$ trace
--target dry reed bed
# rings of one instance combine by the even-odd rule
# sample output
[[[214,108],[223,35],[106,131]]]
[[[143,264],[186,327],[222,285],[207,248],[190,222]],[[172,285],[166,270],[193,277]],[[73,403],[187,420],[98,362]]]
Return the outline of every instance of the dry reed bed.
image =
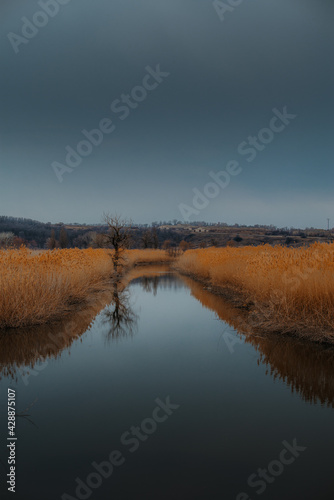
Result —
[[[166,251],[157,249],[134,249],[132,250],[127,250],[125,253],[125,261],[127,267],[132,267],[136,265],[153,264],[162,264],[169,263],[175,260],[175,258],[167,253]]]
[[[178,260],[176,266],[179,271],[192,276],[222,291],[243,298],[243,306],[248,309],[248,322],[250,331],[287,333],[317,341],[334,342],[334,244],[324,244],[316,243],[310,247],[292,248],[265,245],[256,247],[230,248],[211,248],[200,250],[189,250]]]
[[[69,249],[31,252],[22,246],[20,249],[0,250],[0,328],[15,328],[45,323],[58,319],[67,312],[72,311],[75,304],[84,304],[93,292],[100,292],[110,285],[113,272],[112,255],[113,251],[104,249]],[[168,263],[173,259],[161,250],[126,250],[123,256],[125,269],[129,269],[138,264],[163,262]]]
[[[72,305],[84,302],[91,293],[102,290],[110,279],[112,271],[112,263],[109,251],[101,249],[90,249],[84,250],[74,249],[58,250],[39,252],[31,252],[24,248],[17,250],[0,250],[0,286],[1,290],[0,305],[0,328],[18,327],[44,323],[57,319],[70,310]]]

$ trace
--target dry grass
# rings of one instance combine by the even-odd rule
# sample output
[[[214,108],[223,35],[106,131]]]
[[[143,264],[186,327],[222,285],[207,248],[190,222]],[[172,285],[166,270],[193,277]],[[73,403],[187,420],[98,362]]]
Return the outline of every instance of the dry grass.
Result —
[[[111,257],[112,251],[103,249],[89,249],[85,250],[73,249],[32,252],[24,248],[9,250],[0,250],[0,286],[1,290],[0,305],[0,328],[15,328],[45,323],[58,319],[65,313],[72,311],[74,305],[83,304],[93,292],[102,291],[110,283],[113,270]],[[147,263],[168,262],[172,260],[163,250],[127,250],[125,254],[125,265],[130,268],[139,263]]]
[[[126,257],[127,265],[131,267],[135,265],[151,264],[166,263],[170,263],[175,259],[164,250],[160,250],[148,249],[139,250],[133,249],[135,250],[126,250]]]
[[[316,244],[308,248],[295,249],[269,246],[234,248],[214,248],[187,251],[177,261],[177,268],[183,273],[194,276],[216,288],[238,298],[238,303],[248,310],[248,323],[252,331],[289,333],[319,341],[334,341],[334,244]],[[24,248],[17,250],[0,250],[0,328],[27,326],[49,322],[72,310],[74,305],[84,304],[93,292],[104,290],[110,282],[113,269],[109,251],[102,249],[78,249],[31,252]],[[125,256],[127,269],[132,268],[137,264],[154,263],[169,263],[175,259],[162,250],[127,250]]]
[[[84,250],[73,249],[48,251],[34,253],[22,248],[18,250],[0,250],[0,285],[1,289],[0,308],[0,328],[25,326],[47,322],[60,317],[64,313],[70,310],[71,305],[83,302],[94,291],[101,290],[110,276],[112,269],[111,259],[107,251],[90,249]]]
[[[278,246],[274,247],[267,245],[255,247],[231,248],[214,248],[187,251],[177,262],[177,268],[182,272],[196,277],[215,287],[230,291],[231,295],[236,294],[242,295],[244,305],[249,311],[249,323],[253,331],[289,333],[319,341],[334,341],[334,244],[321,244],[317,243],[307,248],[290,248]]]

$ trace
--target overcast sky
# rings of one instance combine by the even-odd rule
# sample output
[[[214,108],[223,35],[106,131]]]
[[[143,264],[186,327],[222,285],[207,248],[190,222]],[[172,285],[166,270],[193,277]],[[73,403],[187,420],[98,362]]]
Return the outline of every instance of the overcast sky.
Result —
[[[100,222],[103,211],[117,212],[138,222],[189,218],[193,220],[303,227],[308,226],[325,227],[327,216],[334,222],[333,187],[334,182],[333,155],[333,24],[334,0],[245,0],[236,7],[231,7],[228,0],[215,8],[212,0],[70,0],[60,5],[50,0],[1,0],[1,149],[0,214],[18,216],[53,222]],[[87,139],[82,132],[98,128],[102,124],[105,131],[90,138],[96,144],[80,143],[79,155],[66,159],[68,145],[76,151],[80,142]],[[218,185],[209,174],[225,171],[233,172],[228,183]],[[248,145],[249,137],[258,137],[255,145]],[[284,112],[291,118],[273,119]],[[212,198],[197,196],[205,190]]]

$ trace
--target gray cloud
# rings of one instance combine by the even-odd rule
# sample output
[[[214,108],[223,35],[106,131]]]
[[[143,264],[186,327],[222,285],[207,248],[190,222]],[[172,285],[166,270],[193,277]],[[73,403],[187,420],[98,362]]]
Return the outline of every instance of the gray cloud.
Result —
[[[40,7],[36,1],[2,2],[2,90],[3,103],[1,126],[2,138],[0,199],[1,213],[50,220],[99,222],[103,210],[117,210],[141,222],[179,217],[178,204],[190,202],[193,187],[205,186],[210,170],[219,171],[231,159],[238,157],[237,148],[240,143],[266,126],[272,115],[272,109],[285,106],[299,117],[249,165],[242,158],[244,170],[220,197],[201,212],[201,219],[252,223],[271,222],[278,225],[324,225],[326,216],[331,216],[330,187],[333,181],[332,146],[333,67],[331,62],[333,41],[331,21],[333,12],[333,2],[322,0],[246,0],[221,22],[210,1],[164,0],[101,0],[96,2],[71,0],[26,44],[21,44],[16,55],[7,37],[8,32],[21,33],[23,15],[30,20]],[[51,167],[51,162],[64,160],[66,145],[74,147],[81,139],[81,129],[94,129],[104,116],[115,120],[116,130],[60,184]],[[158,65],[171,75],[123,121],[111,112],[110,103],[142,82],[146,65]]]

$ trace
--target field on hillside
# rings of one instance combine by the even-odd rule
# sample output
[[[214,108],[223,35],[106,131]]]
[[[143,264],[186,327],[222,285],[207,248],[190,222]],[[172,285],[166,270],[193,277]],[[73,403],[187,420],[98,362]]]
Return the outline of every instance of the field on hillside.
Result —
[[[230,248],[211,248],[200,250],[189,250],[177,261],[177,270],[197,278],[217,289],[228,293],[231,298],[237,297],[241,307],[248,310],[248,324],[252,331],[288,333],[320,341],[334,341],[334,244],[323,244],[317,243],[307,248],[291,248],[265,245],[256,247]]]

